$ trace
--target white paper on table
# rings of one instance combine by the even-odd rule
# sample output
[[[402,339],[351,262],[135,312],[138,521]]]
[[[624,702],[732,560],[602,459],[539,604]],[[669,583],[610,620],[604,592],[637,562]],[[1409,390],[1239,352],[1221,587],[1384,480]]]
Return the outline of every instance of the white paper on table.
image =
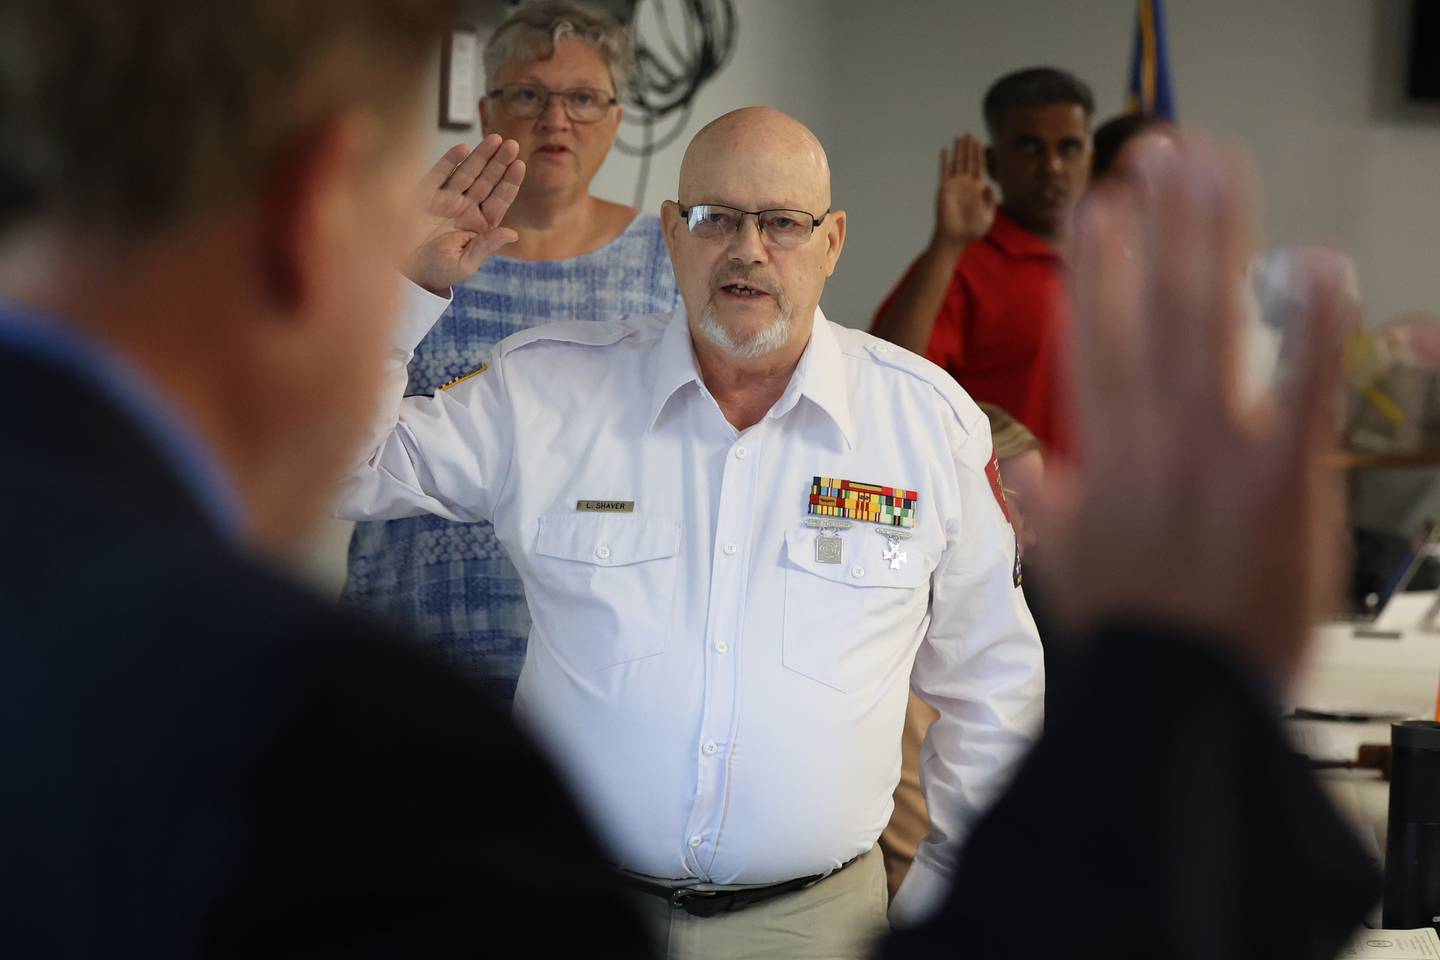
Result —
[[[1410,930],[1385,930],[1379,929],[1363,930],[1338,956],[1347,960],[1394,960],[1399,957],[1405,960],[1440,960],[1440,938],[1432,927]]]
[[[1385,745],[1391,743],[1391,721],[1362,723],[1286,718],[1283,726],[1292,749],[1314,760],[1323,761],[1356,761],[1362,745],[1369,744]]]
[[[1347,738],[1339,736],[1333,728],[1338,725],[1316,720],[1287,720],[1283,726],[1292,748],[1313,760],[1326,761],[1354,761],[1358,753],[1358,746],[1352,750]]]

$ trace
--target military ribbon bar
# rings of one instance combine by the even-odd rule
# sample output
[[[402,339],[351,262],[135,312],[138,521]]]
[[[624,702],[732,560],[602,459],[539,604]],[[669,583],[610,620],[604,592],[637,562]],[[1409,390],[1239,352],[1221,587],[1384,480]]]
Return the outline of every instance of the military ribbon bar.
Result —
[[[857,521],[906,528],[914,527],[915,507],[919,493],[901,488],[817,476],[813,478],[806,513],[817,516],[843,518]]]

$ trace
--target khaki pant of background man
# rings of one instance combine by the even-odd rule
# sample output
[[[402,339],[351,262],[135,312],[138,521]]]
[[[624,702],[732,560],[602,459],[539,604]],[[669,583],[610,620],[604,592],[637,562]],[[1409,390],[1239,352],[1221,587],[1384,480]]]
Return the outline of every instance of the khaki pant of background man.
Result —
[[[892,898],[913,861],[920,843],[929,832],[929,816],[920,783],[920,754],[925,734],[939,714],[912,693],[909,698],[902,736],[902,766],[900,779],[893,796],[894,806],[891,821],[878,840],[883,853],[888,889]],[[990,421],[995,454],[1003,477],[1008,469],[1016,476],[1029,481],[1032,476],[1039,477],[1040,454],[1038,441],[1028,429],[1000,408],[990,404],[979,404]],[[1012,522],[1021,522],[1017,530],[1027,546],[1033,545],[1033,529],[1024,526],[1020,516],[1021,499],[1015,496],[1015,491],[1006,489]]]
[[[886,881],[890,896],[894,895],[914,859],[919,844],[929,831],[929,816],[920,784],[920,751],[926,731],[938,716],[937,712],[912,693],[909,698],[902,736],[902,764],[901,775],[894,794],[894,809],[890,822],[879,838],[879,845],[883,853]]]

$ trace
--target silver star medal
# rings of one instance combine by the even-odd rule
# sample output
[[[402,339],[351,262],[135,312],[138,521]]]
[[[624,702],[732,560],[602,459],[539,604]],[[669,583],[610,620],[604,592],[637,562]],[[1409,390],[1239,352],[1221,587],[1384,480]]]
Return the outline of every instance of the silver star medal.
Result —
[[[900,541],[911,536],[910,531],[894,528],[876,527],[876,532],[886,538],[886,546],[882,553],[882,559],[887,561],[891,570],[899,570],[902,564],[908,562],[908,553],[900,549]]]
[[[805,525],[816,529],[820,532],[815,541],[815,559],[817,563],[838,564],[843,563],[843,541],[838,532],[852,526],[851,520],[809,517],[804,521]]]

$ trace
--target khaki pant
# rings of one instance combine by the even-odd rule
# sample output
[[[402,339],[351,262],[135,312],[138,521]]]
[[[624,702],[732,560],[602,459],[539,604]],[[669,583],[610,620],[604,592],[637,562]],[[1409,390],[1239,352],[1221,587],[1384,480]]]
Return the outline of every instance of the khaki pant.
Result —
[[[891,821],[879,838],[879,844],[883,852],[889,892],[892,899],[916,854],[918,846],[930,830],[929,817],[920,783],[920,753],[925,733],[938,716],[937,712],[912,693],[909,700],[902,736],[902,766],[900,779],[894,794],[894,808]]]
[[[806,889],[787,893],[734,912],[696,918],[655,895],[638,892],[634,895],[646,922],[655,935],[660,956],[673,960],[861,960],[869,956],[878,938],[888,931],[884,870],[879,848],[874,846],[849,866]]]

